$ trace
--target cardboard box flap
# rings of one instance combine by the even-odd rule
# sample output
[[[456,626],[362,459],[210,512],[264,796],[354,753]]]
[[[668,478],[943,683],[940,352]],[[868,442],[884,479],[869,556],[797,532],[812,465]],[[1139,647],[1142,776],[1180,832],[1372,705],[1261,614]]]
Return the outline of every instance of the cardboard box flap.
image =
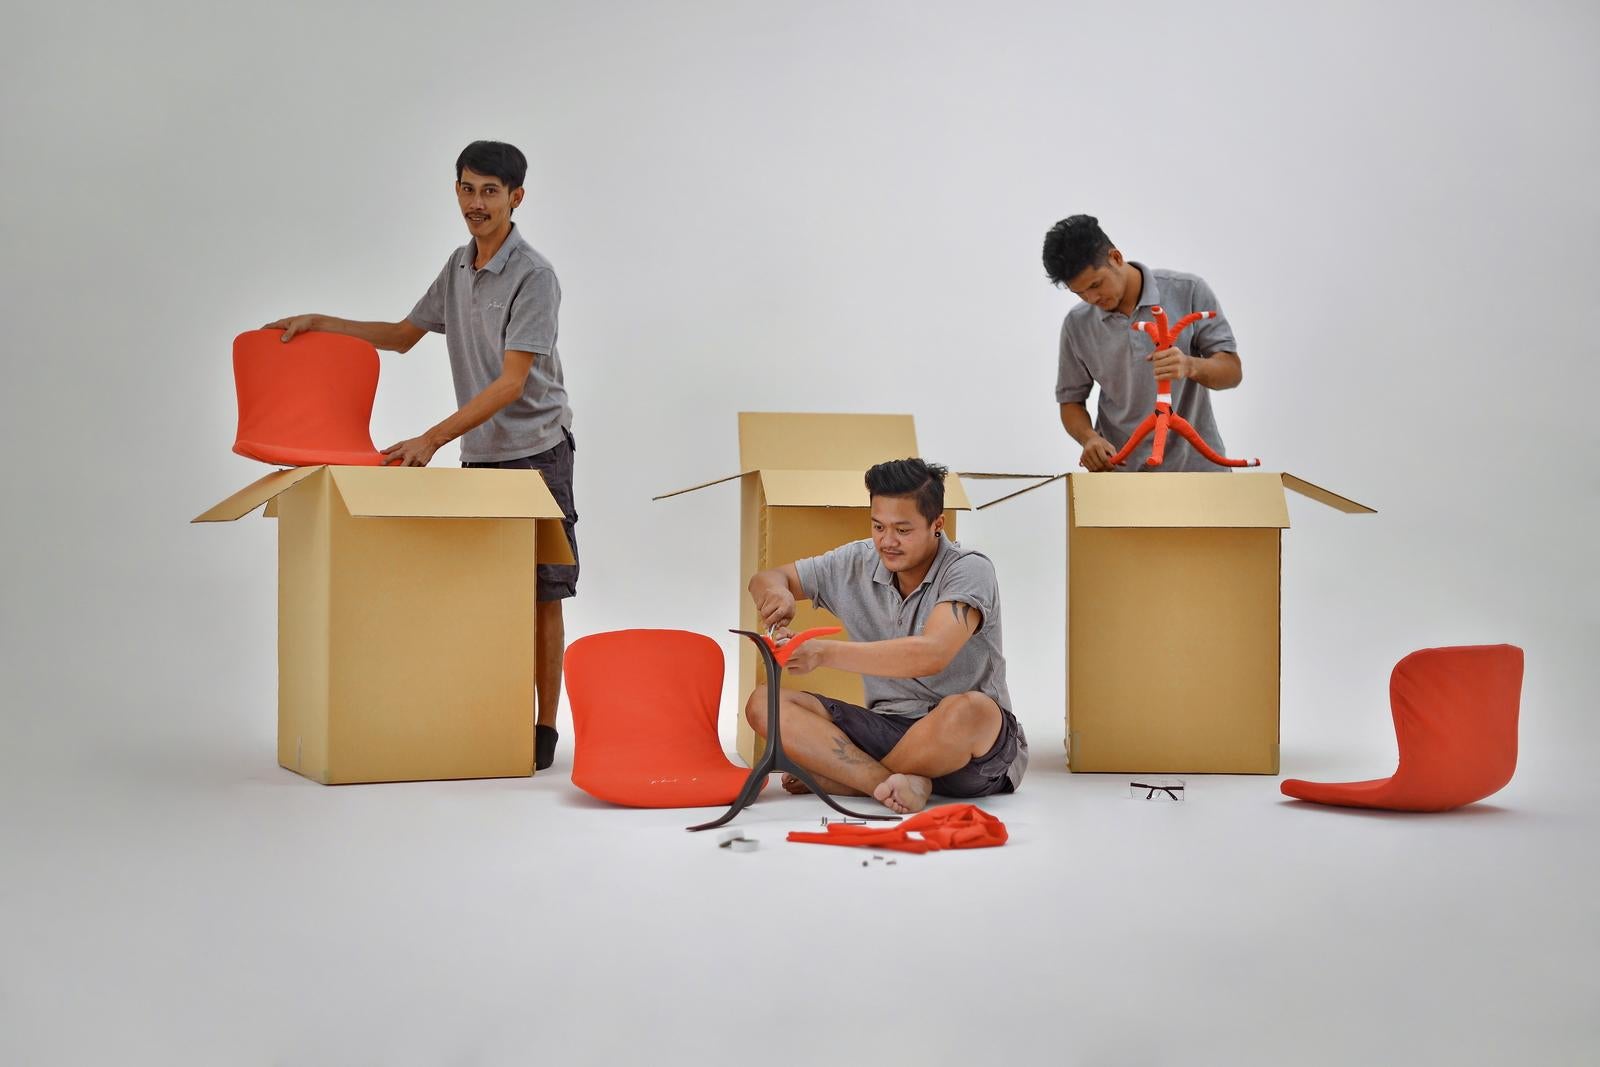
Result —
[[[1285,488],[1347,514],[1376,514],[1375,509],[1341,496],[1288,473],[1282,473],[1281,478]]]
[[[537,471],[408,467],[333,467],[331,471],[337,488],[351,516],[364,517],[561,519],[563,515]]]
[[[759,472],[766,502],[769,506],[786,507],[868,507],[869,499],[864,482],[865,468],[858,470],[799,470],[789,469],[763,470]],[[949,473],[945,483],[945,506],[953,510],[971,510],[970,502],[958,477]]]
[[[536,552],[538,562],[546,564],[576,564],[567,536],[561,519],[538,519],[535,524]]]
[[[975,510],[984,510],[1050,484],[1069,476],[1064,474],[1046,475],[1038,476],[1041,480],[992,500],[978,506]]]
[[[882,461],[918,456],[913,416],[905,415],[740,412],[739,417],[740,466],[745,470],[843,470],[861,472]]]
[[[1147,473],[1109,473],[1081,474],[1069,479],[1075,525],[1079,527],[1117,528],[1286,528],[1290,520],[1279,474]]]
[[[323,466],[307,466],[274,471],[252,483],[190,521],[194,523],[205,522],[235,521],[266,503],[302,480],[322,470]]]
[[[755,472],[751,471],[744,471],[737,474],[725,476],[685,488],[671,491],[652,497],[652,500],[661,500],[695,491],[712,486],[739,479]]]

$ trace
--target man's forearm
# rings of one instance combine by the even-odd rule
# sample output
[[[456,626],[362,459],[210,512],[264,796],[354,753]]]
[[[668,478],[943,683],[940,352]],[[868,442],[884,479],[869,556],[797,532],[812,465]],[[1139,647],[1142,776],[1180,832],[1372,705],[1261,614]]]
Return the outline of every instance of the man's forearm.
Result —
[[[513,402],[523,393],[523,382],[502,376],[470,400],[456,412],[427,431],[424,436],[435,449],[442,447],[492,418],[495,414]]]
[[[1081,445],[1085,445],[1093,438],[1099,436],[1093,426],[1092,420],[1085,405],[1081,403],[1062,403],[1060,413],[1063,426],[1072,438]]]
[[[764,593],[788,590],[787,580],[782,570],[778,568],[754,573],[747,586],[747,591],[758,605]]]
[[[404,323],[353,321],[325,315],[314,315],[312,329],[339,333],[359,338],[379,349],[400,352],[408,351],[412,343]]]
[[[923,635],[871,642],[821,641],[823,651],[820,665],[859,674],[890,678],[920,678],[938,674],[948,666],[950,658],[935,642]]]
[[[1208,357],[1192,358],[1189,363],[1189,378],[1208,389],[1221,390],[1233,388],[1239,385],[1242,380],[1242,365],[1237,354],[1230,352],[1215,352]]]

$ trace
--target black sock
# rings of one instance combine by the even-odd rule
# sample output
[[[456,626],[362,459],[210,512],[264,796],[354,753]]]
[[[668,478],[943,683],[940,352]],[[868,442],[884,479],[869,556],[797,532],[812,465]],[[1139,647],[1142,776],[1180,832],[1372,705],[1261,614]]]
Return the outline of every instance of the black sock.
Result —
[[[540,724],[536,724],[536,751],[535,766],[536,770],[543,770],[549,768],[553,763],[556,746],[558,739],[558,731],[553,727]]]

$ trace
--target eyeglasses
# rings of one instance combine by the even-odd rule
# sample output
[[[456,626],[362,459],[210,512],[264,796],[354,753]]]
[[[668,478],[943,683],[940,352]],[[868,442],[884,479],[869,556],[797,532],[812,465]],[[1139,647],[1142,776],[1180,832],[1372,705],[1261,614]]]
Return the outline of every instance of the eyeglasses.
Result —
[[[1154,779],[1149,781],[1133,781],[1129,782],[1130,798],[1141,799],[1140,794],[1143,790],[1142,800],[1159,800],[1180,801],[1184,800],[1184,781],[1176,779]]]

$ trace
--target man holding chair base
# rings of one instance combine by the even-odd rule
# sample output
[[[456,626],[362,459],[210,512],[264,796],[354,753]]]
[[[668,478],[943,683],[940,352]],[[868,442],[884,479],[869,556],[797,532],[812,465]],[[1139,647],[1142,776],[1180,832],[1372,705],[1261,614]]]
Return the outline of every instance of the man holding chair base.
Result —
[[[1012,711],[1006,684],[997,578],[988,558],[943,536],[945,468],[914,458],[877,464],[865,473],[871,508],[871,537],[754,575],[748,586],[763,624],[785,637],[798,599],[807,599],[838,617],[854,640],[818,640],[801,647],[787,663],[789,673],[799,675],[824,666],[863,675],[867,708],[808,692],[784,691],[779,709],[784,749],[832,794],[870,796],[902,815],[923,809],[931,794],[968,798],[1015,791],[1029,760],[1026,738]],[[745,716],[757,733],[766,737],[766,686],[758,685],[746,705]]]

